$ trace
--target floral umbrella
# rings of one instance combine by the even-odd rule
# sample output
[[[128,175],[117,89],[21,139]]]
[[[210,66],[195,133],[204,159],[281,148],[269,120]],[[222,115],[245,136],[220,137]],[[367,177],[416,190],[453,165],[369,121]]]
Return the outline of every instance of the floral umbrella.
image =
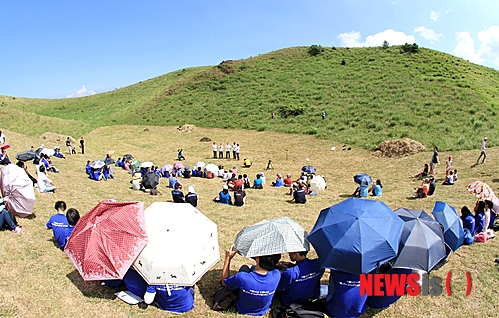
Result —
[[[469,184],[467,188],[470,193],[474,195],[478,198],[482,200],[488,200],[492,201],[497,198],[494,192],[490,186],[485,183],[481,181],[476,181],[470,184]]]

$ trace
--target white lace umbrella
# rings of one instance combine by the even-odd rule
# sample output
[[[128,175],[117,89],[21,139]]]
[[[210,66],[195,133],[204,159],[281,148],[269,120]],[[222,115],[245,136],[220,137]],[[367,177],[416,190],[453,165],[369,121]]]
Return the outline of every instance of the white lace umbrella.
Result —
[[[169,284],[187,286],[192,286],[213,266],[219,261],[219,251],[217,225],[198,210],[188,203],[155,202],[144,211],[147,234],[150,241],[137,258],[133,265],[149,285],[162,285]]]

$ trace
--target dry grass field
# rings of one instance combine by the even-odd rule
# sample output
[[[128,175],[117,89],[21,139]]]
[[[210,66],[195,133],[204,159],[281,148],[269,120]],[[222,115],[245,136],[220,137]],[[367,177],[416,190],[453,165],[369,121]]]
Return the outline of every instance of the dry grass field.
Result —
[[[430,213],[436,200],[445,201],[459,209],[463,205],[473,206],[476,199],[467,192],[466,185],[474,180],[483,180],[497,190],[499,180],[498,167],[499,149],[492,147],[486,164],[472,167],[480,151],[441,152],[441,164],[437,169],[437,178],[440,182],[445,169],[445,157],[454,156],[454,165],[459,171],[459,179],[454,186],[445,187],[438,185],[434,197],[411,200],[412,189],[421,183],[408,177],[421,169],[431,156],[431,151],[398,159],[377,158],[366,150],[354,148],[350,151],[342,151],[340,144],[309,136],[238,130],[201,129],[185,134],[178,133],[175,127],[113,126],[99,128],[85,135],[87,153],[68,156],[62,141],[59,145],[67,156],[66,160],[54,158],[53,162],[62,171],[58,174],[49,174],[59,188],[54,195],[36,193],[35,219],[18,219],[26,231],[20,235],[0,231],[0,316],[11,317],[162,317],[170,315],[152,306],[146,309],[128,305],[113,296],[117,290],[100,286],[99,282],[83,282],[75,268],[63,252],[54,246],[51,231],[45,230],[45,223],[54,212],[53,206],[56,200],[65,200],[68,206],[77,208],[83,215],[104,198],[122,201],[144,201],[146,207],[155,201],[172,201],[164,179],[160,185],[161,197],[130,190],[130,175],[123,170],[117,170],[115,180],[97,182],[87,179],[84,169],[87,160],[104,159],[107,150],[115,150],[115,158],[129,152],[142,161],[152,161],[158,166],[175,161],[177,148],[183,148],[187,166],[191,166],[197,161],[213,162],[228,167],[236,165],[241,173],[247,173],[253,180],[256,173],[263,171],[270,158],[276,170],[265,171],[269,185],[277,173],[291,173],[294,179],[298,176],[303,165],[313,165],[327,180],[328,188],[323,194],[313,197],[304,205],[288,204],[287,189],[275,189],[267,186],[264,190],[247,190],[247,205],[241,208],[216,204],[211,201],[223,187],[219,179],[207,179],[193,178],[183,181],[184,186],[194,185],[200,198],[198,209],[218,224],[221,256],[223,261],[225,249],[231,245],[236,235],[244,226],[275,217],[287,216],[297,221],[308,231],[312,228],[320,211],[348,197],[356,187],[352,178],[355,173],[364,172],[382,180],[384,187],[383,201],[392,209],[402,207],[422,209]],[[384,310],[368,310],[363,317],[495,317],[499,309],[499,271],[493,260],[499,253],[497,238],[487,242],[466,246],[450,256],[447,263],[431,274],[443,277],[451,270],[453,296],[423,297],[403,297],[394,305]],[[218,313],[210,310],[211,296],[217,288],[222,265],[222,260],[199,281],[196,287],[195,309],[184,316],[189,317],[234,317],[236,313]],[[216,161],[211,160],[211,143],[198,142],[204,135],[217,142],[238,142],[241,146],[241,161],[226,160]],[[46,140],[5,131],[10,145],[9,156],[13,159],[16,153],[42,143],[49,147],[56,146]],[[465,297],[465,271],[470,271],[473,281],[471,296]],[[233,261],[232,270],[251,260],[236,255]],[[242,159],[247,157],[253,161],[253,167],[246,169],[242,168]],[[29,170],[34,174],[34,166],[29,163]],[[336,151],[329,150],[335,145]]]

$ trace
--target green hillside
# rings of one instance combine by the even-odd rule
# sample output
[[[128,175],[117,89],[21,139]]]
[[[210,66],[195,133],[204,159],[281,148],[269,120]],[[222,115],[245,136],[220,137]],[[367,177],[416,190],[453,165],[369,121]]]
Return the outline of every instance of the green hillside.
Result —
[[[378,48],[324,48],[318,56],[308,54],[308,47],[294,47],[242,60],[224,62],[217,66],[192,68],[177,71],[121,89],[84,98],[51,100],[0,97],[2,127],[34,135],[42,134],[46,128],[37,127],[36,122],[54,120],[52,131],[67,134],[81,134],[100,126],[119,124],[176,125],[188,123],[203,127],[233,128],[306,134],[371,149],[384,140],[408,137],[424,143],[428,146],[437,145],[443,149],[469,149],[478,147],[483,136],[489,136],[491,146],[498,145],[499,133],[495,126],[499,110],[499,72],[444,53],[422,48],[419,53],[401,53],[401,47]],[[11,119],[20,117],[35,123],[27,129],[22,121]],[[321,110],[327,111],[326,120],[321,120]],[[276,119],[271,119],[271,112],[276,112]]]

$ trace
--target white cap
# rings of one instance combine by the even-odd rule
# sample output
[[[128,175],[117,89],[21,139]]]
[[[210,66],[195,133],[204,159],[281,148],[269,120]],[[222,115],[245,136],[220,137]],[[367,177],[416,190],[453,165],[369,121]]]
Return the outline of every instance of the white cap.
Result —
[[[223,185],[223,189],[226,190],[228,190],[228,185]]]
[[[188,192],[191,193],[195,193],[194,185],[193,187],[192,185],[188,187]]]

